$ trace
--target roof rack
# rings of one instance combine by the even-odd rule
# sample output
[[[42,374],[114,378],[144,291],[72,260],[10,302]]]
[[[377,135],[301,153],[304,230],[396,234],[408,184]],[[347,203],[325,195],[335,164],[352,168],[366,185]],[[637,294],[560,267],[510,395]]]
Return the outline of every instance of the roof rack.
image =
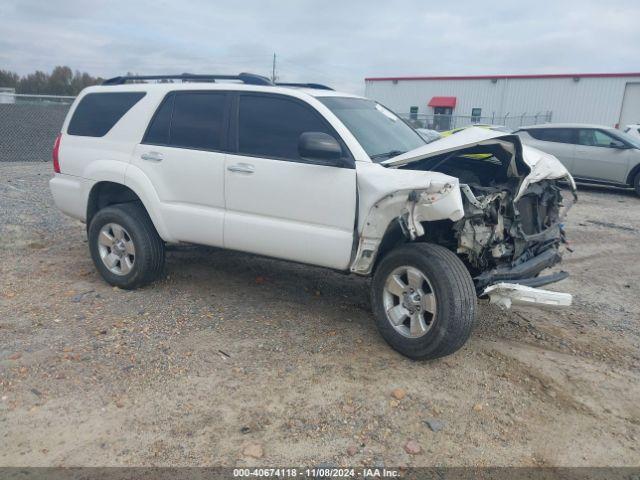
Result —
[[[314,89],[329,90],[333,91],[334,89],[330,87],[323,84],[315,83],[275,83],[276,86],[294,87],[309,88]]]
[[[246,84],[253,85],[259,85],[274,86],[273,82],[268,78],[260,75],[248,73],[241,73],[237,75],[194,74],[184,73],[183,74],[169,75],[118,76],[105,80],[101,85],[121,85],[131,81],[158,80],[173,80],[173,79],[185,81],[204,81],[229,80],[239,80]]]

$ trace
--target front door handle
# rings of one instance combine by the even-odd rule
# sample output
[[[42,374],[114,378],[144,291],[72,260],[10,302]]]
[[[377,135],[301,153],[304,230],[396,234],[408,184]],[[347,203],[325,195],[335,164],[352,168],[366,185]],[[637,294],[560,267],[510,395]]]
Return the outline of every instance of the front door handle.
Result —
[[[254,166],[250,164],[246,163],[240,163],[232,165],[231,165],[227,167],[228,171],[240,173],[253,174],[255,170]]]
[[[157,152],[148,152],[140,155],[140,158],[147,161],[160,162],[164,159],[161,153]]]

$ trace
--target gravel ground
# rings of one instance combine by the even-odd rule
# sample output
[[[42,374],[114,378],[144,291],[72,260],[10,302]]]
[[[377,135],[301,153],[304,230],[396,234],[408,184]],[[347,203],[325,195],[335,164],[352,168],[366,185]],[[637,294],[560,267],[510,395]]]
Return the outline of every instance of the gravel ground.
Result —
[[[319,269],[237,253],[197,247],[180,247],[169,251],[165,278],[150,287],[131,292],[111,288],[99,278],[90,261],[83,225],[60,214],[53,205],[46,183],[50,176],[50,164],[0,163],[0,466],[193,465],[385,465],[391,467],[433,465],[516,465],[521,466],[638,465],[640,461],[639,285],[637,267],[640,262],[640,199],[626,191],[585,188],[566,225],[575,253],[567,254],[563,266],[573,275],[555,288],[574,293],[574,307],[558,312],[527,310],[506,313],[489,306],[481,306],[478,327],[469,343],[455,355],[434,362],[413,362],[392,351],[377,334],[368,305],[368,281]]]

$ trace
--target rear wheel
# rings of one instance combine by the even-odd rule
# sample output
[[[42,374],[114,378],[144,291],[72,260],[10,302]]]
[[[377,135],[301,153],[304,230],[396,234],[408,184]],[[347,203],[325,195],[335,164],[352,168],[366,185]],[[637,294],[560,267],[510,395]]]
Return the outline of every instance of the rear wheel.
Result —
[[[165,247],[145,209],[139,203],[125,203],[107,207],[97,212],[91,221],[88,230],[88,240],[91,254],[94,264],[104,279],[112,285],[125,289],[134,289],[150,283],[160,276],[164,265],[165,253]]]
[[[469,337],[475,321],[477,300],[473,282],[465,266],[457,256],[441,246],[424,243],[412,243],[393,250],[382,259],[374,275],[372,285],[372,307],[380,333],[394,349],[413,359],[433,359],[450,354],[462,347]]]

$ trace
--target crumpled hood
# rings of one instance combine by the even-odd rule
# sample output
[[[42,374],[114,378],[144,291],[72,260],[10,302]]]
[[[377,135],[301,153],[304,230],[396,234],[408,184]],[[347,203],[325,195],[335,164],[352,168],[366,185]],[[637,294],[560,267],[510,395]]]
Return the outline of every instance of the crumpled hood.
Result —
[[[483,128],[471,127],[457,133],[435,141],[380,163],[389,167],[397,167],[435,156],[480,145],[499,144],[516,155],[528,167],[529,171],[522,183],[514,201],[518,200],[529,185],[547,179],[553,179],[566,178],[575,194],[576,188],[575,182],[568,171],[556,157],[529,146],[523,145],[519,136]]]
[[[529,185],[547,179],[555,179],[566,178],[575,196],[577,189],[575,181],[566,168],[555,156],[529,146],[523,144],[522,152],[524,162],[531,167],[531,171],[524,180],[515,199],[515,202],[520,198]]]

